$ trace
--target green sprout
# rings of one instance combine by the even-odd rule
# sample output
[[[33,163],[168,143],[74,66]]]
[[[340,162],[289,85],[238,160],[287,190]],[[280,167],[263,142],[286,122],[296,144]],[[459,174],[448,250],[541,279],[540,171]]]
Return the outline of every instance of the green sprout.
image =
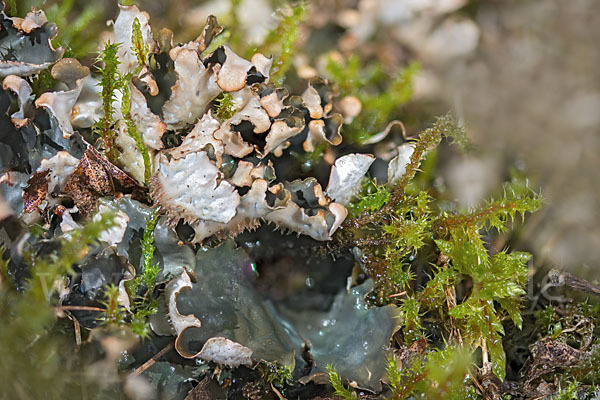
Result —
[[[154,231],[158,220],[160,208],[156,208],[146,222],[144,233],[141,241],[142,255],[142,260],[141,273],[136,276],[133,280],[126,282],[127,289],[133,299],[133,305],[129,323],[133,332],[143,339],[149,337],[150,330],[147,318],[158,311],[158,303],[152,296],[155,288],[156,278],[159,271],[159,266],[153,262],[155,249],[154,236]]]
[[[354,400],[358,399],[357,393],[346,387],[343,383],[341,378],[333,366],[328,364],[326,367],[329,376],[329,380],[334,390],[334,394],[341,397],[345,400]]]
[[[114,162],[118,159],[115,145],[116,133],[113,128],[114,121],[113,116],[113,103],[116,99],[116,94],[121,86],[121,77],[118,68],[119,62],[116,55],[121,44],[117,43],[104,42],[104,48],[100,53],[96,60],[97,63],[103,63],[104,67],[98,67],[98,71],[101,75],[101,79],[99,85],[102,89],[101,98],[102,96],[102,106],[103,116],[96,122],[92,128],[93,132],[100,136],[101,140],[101,146],[110,160]]]
[[[267,383],[272,384],[281,390],[285,385],[290,385],[293,381],[292,375],[292,371],[289,366],[282,365],[277,362],[270,363],[266,362],[260,364],[260,369],[262,377]]]
[[[104,292],[106,298],[100,302],[103,306],[104,310],[98,320],[107,325],[120,325],[124,323],[125,319],[124,313],[120,306],[118,302],[119,292],[119,287],[111,284],[106,286]]]
[[[236,107],[233,98],[232,94],[227,92],[222,92],[215,100],[215,116],[221,123],[231,118],[236,111]]]
[[[142,248],[143,262],[143,273],[141,281],[150,290],[154,289],[156,277],[159,271],[158,265],[153,262],[155,248],[154,231],[159,217],[160,207],[157,207],[153,212],[147,221],[141,244]]]
[[[132,49],[136,55],[138,63],[134,75],[137,75],[143,67],[148,64],[148,59],[150,51],[149,46],[144,42],[141,30],[141,26],[138,18],[135,18],[132,25]]]
[[[136,55],[138,64],[134,72],[123,75],[117,70],[120,63],[116,56],[121,43],[105,43],[105,48],[100,53],[96,61],[104,64],[104,68],[97,68],[103,77],[99,84],[102,88],[102,100],[103,116],[92,128],[93,132],[99,135],[102,141],[101,146],[110,160],[115,163],[118,158],[115,142],[117,134],[113,126],[115,122],[113,116],[114,112],[113,105],[116,99],[116,93],[121,91],[121,113],[127,128],[127,133],[134,141],[143,159],[144,165],[144,182],[148,184],[151,174],[151,162],[149,153],[141,135],[132,119],[130,99],[131,95],[131,81],[134,75],[138,74],[141,68],[148,63],[149,49],[143,40],[139,21],[136,17],[133,23],[132,32],[132,49]]]

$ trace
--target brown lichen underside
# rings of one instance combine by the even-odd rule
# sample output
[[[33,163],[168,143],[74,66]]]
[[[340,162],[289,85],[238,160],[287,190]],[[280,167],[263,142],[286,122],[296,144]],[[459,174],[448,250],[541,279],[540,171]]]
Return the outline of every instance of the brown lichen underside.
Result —
[[[47,170],[34,173],[27,183],[29,185],[24,189],[22,199],[23,199],[24,209],[27,213],[32,213],[43,202],[47,195],[48,191],[48,184],[47,177],[50,171]]]
[[[115,195],[119,189],[132,193],[132,197],[137,200],[143,201],[145,197],[145,192],[144,188],[138,186],[135,181],[124,172],[111,163],[94,148],[90,145],[82,157],[78,166],[74,173],[70,175],[65,185],[65,192],[70,195],[82,216],[87,217],[96,208],[98,199],[103,196],[110,195]]]

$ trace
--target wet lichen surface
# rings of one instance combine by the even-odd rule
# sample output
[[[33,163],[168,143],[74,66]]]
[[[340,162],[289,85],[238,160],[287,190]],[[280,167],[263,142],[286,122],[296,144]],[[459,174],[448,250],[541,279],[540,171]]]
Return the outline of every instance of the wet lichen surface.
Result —
[[[0,398],[262,399],[405,398],[474,399],[593,398],[598,395],[598,308],[592,300],[558,298],[558,286],[596,296],[600,291],[593,283],[555,270],[541,297],[537,289],[524,296],[537,281],[529,254],[516,241],[527,215],[541,208],[542,199],[519,170],[507,171],[507,181],[494,198],[470,209],[460,209],[436,176],[436,158],[451,146],[473,152],[466,130],[449,113],[408,128],[397,119],[411,96],[418,65],[408,62],[386,86],[386,73],[355,55],[332,54],[319,71],[299,61],[310,55],[296,48],[308,4],[283,5],[272,27],[253,45],[245,43],[240,2],[232,1],[225,28],[211,14],[195,40],[180,43],[172,31],[151,26],[149,14],[134,5],[120,5],[92,60],[79,54],[90,46],[74,40],[82,26],[55,26],[40,9],[17,17],[18,6],[9,1],[0,15],[0,124],[0,340],[5,354],[0,359]],[[48,9],[61,20],[68,19],[73,1]],[[74,49],[55,38],[71,38]],[[83,12],[93,21],[94,8]]]

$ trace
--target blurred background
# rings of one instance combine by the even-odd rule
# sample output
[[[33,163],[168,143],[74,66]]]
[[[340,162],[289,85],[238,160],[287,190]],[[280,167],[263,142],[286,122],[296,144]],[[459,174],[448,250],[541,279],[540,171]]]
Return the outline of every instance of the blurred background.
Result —
[[[334,78],[341,94],[361,84],[363,109],[371,105],[370,114],[345,128],[352,140],[364,140],[384,129],[389,120],[398,119],[405,123],[408,135],[416,134],[437,115],[452,112],[467,129],[477,148],[465,156],[451,150],[444,151],[437,160],[440,177],[435,183],[466,208],[493,194],[512,170],[530,177],[531,187],[542,192],[546,201],[544,209],[530,218],[519,234],[519,246],[535,253],[535,266],[566,267],[589,278],[596,278],[600,256],[600,67],[600,1],[594,0],[306,0],[303,21],[299,27],[293,64],[287,83],[301,82],[315,75]],[[209,14],[214,14],[229,31],[231,45],[246,48],[247,44],[262,43],[270,30],[292,12],[291,3],[274,0],[170,0],[140,0],[135,3],[149,13],[154,32],[166,26],[173,30],[176,43],[191,40],[199,35]],[[100,33],[106,29],[105,20],[116,17],[117,2],[101,2],[91,5],[81,0],[13,0],[6,3],[22,16],[34,6],[46,10],[48,19],[70,29],[59,32],[58,43],[70,43],[71,54],[93,61]],[[380,109],[391,86],[406,79],[412,80],[413,96],[394,98],[399,106],[389,110]],[[336,67],[346,71],[344,76],[336,75]]]

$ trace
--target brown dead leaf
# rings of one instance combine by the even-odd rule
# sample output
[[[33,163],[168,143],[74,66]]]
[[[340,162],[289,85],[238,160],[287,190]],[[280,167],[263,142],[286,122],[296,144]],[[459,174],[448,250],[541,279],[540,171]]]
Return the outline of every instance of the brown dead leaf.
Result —
[[[538,341],[531,347],[531,365],[528,372],[527,381],[532,381],[543,375],[550,373],[560,368],[576,365],[584,359],[588,357],[588,353],[574,348],[560,340],[547,338]]]
[[[185,400],[216,400],[215,393],[209,389],[209,387],[211,380],[209,376],[205,376],[198,384],[198,385],[191,390],[186,397]]]
[[[96,150],[93,146],[89,146],[80,161],[79,165],[75,171],[68,179],[65,185],[65,192],[71,196],[81,215],[84,217],[88,216],[96,207],[98,198],[109,195],[118,195],[118,193],[131,193],[134,199],[142,201],[145,199],[145,189],[137,184],[134,179],[121,170],[109,161]]]
[[[396,360],[401,364],[398,366],[402,367],[407,366],[411,364],[415,358],[420,357],[424,354],[427,349],[427,342],[426,337],[422,336],[413,342],[410,347],[402,346],[396,353]]]
[[[50,171],[47,170],[43,171],[35,172],[28,181],[28,186],[24,189],[22,198],[24,205],[24,209],[27,213],[31,213],[43,202],[47,195],[48,191],[48,184],[47,177]]]

